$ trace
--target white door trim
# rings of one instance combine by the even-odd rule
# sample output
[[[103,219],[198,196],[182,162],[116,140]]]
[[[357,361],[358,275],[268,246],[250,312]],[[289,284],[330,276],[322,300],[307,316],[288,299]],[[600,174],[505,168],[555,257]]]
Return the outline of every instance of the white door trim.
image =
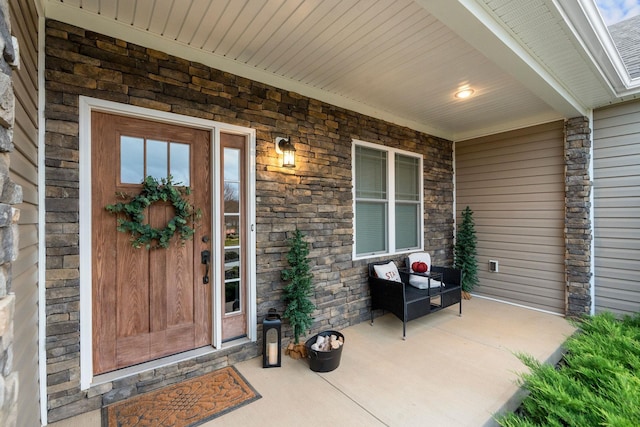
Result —
[[[80,294],[80,365],[81,372],[80,385],[82,390],[87,390],[94,384],[105,382],[103,377],[100,381],[94,381],[92,361],[92,280],[91,167],[91,112],[99,111],[209,130],[212,135],[211,149],[214,169],[211,174],[212,178],[212,228],[214,235],[211,240],[216,247],[220,247],[221,232],[220,227],[216,227],[219,195],[218,177],[215,171],[219,170],[220,160],[215,153],[219,152],[219,137],[220,131],[246,135],[249,143],[248,152],[248,223],[246,232],[248,236],[249,270],[248,296],[250,310],[247,314],[248,329],[247,336],[250,341],[255,341],[257,337],[255,250],[255,155],[256,133],[254,129],[160,111],[82,96],[79,96],[79,200]],[[212,343],[216,349],[222,349],[220,325],[221,321],[214,321]],[[140,370],[152,369],[160,365],[165,365],[166,361],[161,360],[156,363],[142,364]],[[221,294],[220,284],[214,281],[213,297],[218,302]],[[217,303],[213,303],[212,319],[220,319],[221,314]],[[212,277],[224,267],[218,263],[212,273]],[[127,375],[132,375],[131,368],[127,368]]]

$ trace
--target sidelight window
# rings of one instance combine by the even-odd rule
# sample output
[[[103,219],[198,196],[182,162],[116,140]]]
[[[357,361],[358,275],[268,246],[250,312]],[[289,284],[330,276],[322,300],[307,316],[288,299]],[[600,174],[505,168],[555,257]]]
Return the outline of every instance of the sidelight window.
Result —
[[[224,279],[225,287],[225,314],[232,313],[243,309],[242,304],[244,300],[242,293],[242,275],[240,274],[242,265],[241,252],[241,207],[240,200],[241,195],[240,150],[232,148],[224,148],[224,185],[223,189],[224,207],[224,255],[225,275]]]

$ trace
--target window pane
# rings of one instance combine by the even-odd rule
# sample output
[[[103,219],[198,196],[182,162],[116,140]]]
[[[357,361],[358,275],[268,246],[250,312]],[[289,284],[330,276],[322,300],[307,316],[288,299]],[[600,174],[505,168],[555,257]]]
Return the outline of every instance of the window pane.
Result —
[[[232,263],[225,263],[225,280],[238,279],[239,279],[240,275],[239,270],[239,262],[236,262]]]
[[[387,203],[356,202],[356,254],[367,254],[379,252],[383,252],[387,250],[386,240],[387,232],[387,217],[386,213]]]
[[[147,140],[147,170],[146,172],[147,176],[151,176],[158,180],[167,178],[168,174],[168,143],[163,141]]]
[[[240,237],[239,221],[239,217],[236,215],[224,215],[224,231],[225,241],[224,246],[227,247],[234,246],[238,246]]]
[[[417,158],[397,154],[395,157],[395,172],[396,178],[395,182],[396,200],[420,201],[419,189],[420,187],[419,182],[419,159]]]
[[[421,156],[408,153],[389,147],[360,146],[356,144],[354,148],[353,166],[354,170],[355,216],[355,255],[364,257],[384,253],[394,253],[419,248],[422,242],[422,222],[423,214],[421,210],[423,172],[421,168]],[[390,223],[390,213],[393,213],[394,223]]]
[[[419,247],[420,236],[418,235],[419,231],[418,222],[418,213],[419,205],[415,204],[396,204],[396,250],[404,250]]]
[[[240,303],[240,281],[233,281],[225,283],[225,314],[232,313],[241,310]]]
[[[240,157],[240,150],[236,149],[228,148],[224,148],[224,181],[240,181],[240,169],[239,165]]]
[[[237,265],[240,259],[239,251],[236,249],[231,249],[229,250],[225,250],[225,265]]]
[[[387,153],[383,151],[357,146],[356,149],[356,198],[381,199],[387,199]]]
[[[144,178],[144,141],[142,138],[138,138],[126,136],[122,136],[120,143],[120,179],[121,183],[131,183],[138,184],[143,182]]]
[[[233,148],[225,147],[223,151],[223,200],[225,251],[225,313],[227,314],[244,310],[241,306],[245,287],[242,282],[241,276],[243,269],[240,257],[241,243],[240,228],[241,220],[240,216],[241,178],[241,150]]]
[[[178,183],[184,186],[190,186],[190,148],[188,144],[174,143],[170,143],[170,173],[173,178],[173,183]]]
[[[240,188],[239,183],[229,183],[225,182],[224,187],[224,213],[239,213],[239,206]]]

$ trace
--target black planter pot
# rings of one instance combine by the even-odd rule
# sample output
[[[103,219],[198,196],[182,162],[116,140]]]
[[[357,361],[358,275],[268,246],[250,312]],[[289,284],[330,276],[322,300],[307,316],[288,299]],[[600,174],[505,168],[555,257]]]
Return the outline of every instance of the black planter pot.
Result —
[[[306,341],[305,346],[307,350],[311,370],[317,372],[329,372],[334,370],[339,366],[341,357],[342,350],[344,346],[344,336],[342,333],[335,331],[322,331]],[[332,335],[342,338],[343,344],[337,349],[329,351],[322,351],[312,350],[311,347],[317,340],[317,336],[330,337]]]

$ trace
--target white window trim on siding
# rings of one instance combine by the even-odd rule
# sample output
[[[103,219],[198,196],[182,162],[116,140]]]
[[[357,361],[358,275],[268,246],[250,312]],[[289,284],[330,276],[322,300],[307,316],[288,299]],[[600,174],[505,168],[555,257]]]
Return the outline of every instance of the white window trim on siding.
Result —
[[[353,228],[353,233],[354,239],[352,256],[354,260],[407,253],[423,250],[424,246],[424,189],[423,156],[418,153],[355,139],[352,139],[352,197],[354,217]],[[387,200],[387,216],[388,220],[387,251],[359,255],[356,251],[357,244],[356,225],[356,170],[355,166],[356,160],[356,146],[368,147],[373,149],[387,152],[387,187],[388,191]],[[405,250],[396,250],[395,219],[395,154],[399,154],[418,159],[420,176],[419,183],[419,204],[418,239],[418,247]]]
[[[139,107],[83,96],[79,96],[79,158],[80,206],[79,210],[80,280],[80,305],[85,308],[80,310],[80,354],[81,372],[80,385],[82,390],[86,390],[93,386],[111,381],[133,374],[171,364],[247,342],[257,340],[257,308],[256,269],[251,266],[256,266],[256,236],[255,225],[256,221],[255,186],[256,156],[256,133],[254,129]],[[247,189],[249,196],[247,200],[247,229],[248,277],[247,296],[248,300],[247,321],[247,339],[222,344],[221,321],[213,322],[213,346],[186,352],[94,377],[92,362],[92,266],[91,235],[91,111],[99,111],[125,115],[133,117],[210,130],[212,135],[211,151],[214,171],[220,171],[219,147],[220,131],[231,133],[246,135],[249,143],[247,150]],[[212,218],[219,218],[218,205],[213,201],[220,200],[220,192],[216,174],[212,172]],[[220,304],[214,303],[221,300],[221,285],[213,287],[212,319],[220,319],[222,315]],[[213,247],[220,247],[222,232],[216,221],[212,219],[213,243]],[[211,273],[215,278],[224,268],[219,257],[215,257]]]

